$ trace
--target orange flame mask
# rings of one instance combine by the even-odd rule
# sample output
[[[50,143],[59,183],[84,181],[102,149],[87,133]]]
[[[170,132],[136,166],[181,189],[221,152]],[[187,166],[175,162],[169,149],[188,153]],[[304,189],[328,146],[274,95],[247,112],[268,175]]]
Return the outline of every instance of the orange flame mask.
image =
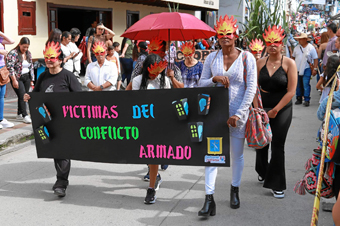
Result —
[[[267,46],[271,46],[273,43],[273,45],[278,46],[282,45],[283,42],[281,41],[284,39],[285,35],[284,34],[283,35],[284,31],[281,26],[278,27],[275,25],[271,28],[269,25],[268,30],[265,30],[265,34],[263,34],[263,37],[265,41]]]
[[[160,53],[163,46],[162,42],[164,42],[157,37],[156,38],[153,38],[148,45],[148,51],[152,53],[156,54]]]
[[[53,62],[56,62],[61,53],[60,49],[62,48],[58,42],[51,41],[53,42],[48,42],[46,46],[44,51],[43,52],[45,60],[45,62],[49,60]]]
[[[94,44],[92,48],[93,53],[97,56],[102,55],[102,56],[106,55],[106,46],[104,42],[98,42],[94,43]]]
[[[222,38],[227,38],[232,39],[236,36],[237,37],[236,33],[238,26],[236,26],[237,20],[232,16],[229,18],[226,14],[222,20],[222,16],[220,16],[219,21],[216,22],[216,26],[214,26],[215,31],[217,32],[217,36],[219,39]]]
[[[162,71],[166,69],[167,65],[167,61],[160,61],[159,63],[155,62],[152,66],[151,64],[150,67],[148,67],[149,76],[152,78],[154,78],[158,76]]]
[[[195,48],[193,44],[194,43],[188,42],[184,43],[181,47],[181,51],[185,57],[192,56],[195,52]]]
[[[264,48],[264,46],[262,40],[260,40],[256,38],[255,40],[252,40],[249,46],[249,47],[253,54],[262,53],[262,52]]]

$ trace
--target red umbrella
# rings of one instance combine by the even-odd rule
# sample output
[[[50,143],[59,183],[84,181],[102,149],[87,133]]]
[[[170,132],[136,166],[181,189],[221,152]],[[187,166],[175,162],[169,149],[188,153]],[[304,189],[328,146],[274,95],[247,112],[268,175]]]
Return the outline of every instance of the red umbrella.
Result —
[[[125,37],[134,40],[149,40],[155,37],[157,37],[162,40],[169,41],[183,41],[202,38],[205,39],[215,35],[216,33],[214,29],[213,29],[205,23],[194,16],[189,14],[173,12],[174,13],[163,12],[165,13],[153,14],[146,16],[137,22],[124,32],[120,37]]]

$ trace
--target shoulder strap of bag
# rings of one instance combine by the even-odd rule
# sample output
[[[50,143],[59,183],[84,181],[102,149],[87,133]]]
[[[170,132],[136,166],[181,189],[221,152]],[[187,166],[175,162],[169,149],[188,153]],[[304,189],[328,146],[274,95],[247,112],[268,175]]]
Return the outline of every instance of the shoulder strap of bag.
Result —
[[[247,55],[245,51],[242,53],[242,57],[244,69],[243,73],[245,84],[246,89],[247,87]],[[256,94],[255,94],[257,98],[258,102],[258,107],[262,109],[263,109],[261,94],[260,94],[258,86],[256,86]],[[252,105],[249,107],[252,108]]]
[[[242,52],[242,59],[244,68],[243,73],[245,84],[246,89],[247,87],[247,62],[246,64],[247,58],[247,54],[244,52]]]

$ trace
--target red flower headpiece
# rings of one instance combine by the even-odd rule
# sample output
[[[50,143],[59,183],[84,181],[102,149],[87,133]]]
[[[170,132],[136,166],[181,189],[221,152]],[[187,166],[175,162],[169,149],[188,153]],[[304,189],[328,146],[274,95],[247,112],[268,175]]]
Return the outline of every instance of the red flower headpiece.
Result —
[[[249,46],[249,47],[252,52],[252,53],[256,54],[254,53],[262,53],[262,52],[264,48],[264,46],[262,40],[256,38],[255,40],[252,40]]]
[[[149,52],[156,53],[160,51],[160,50],[163,46],[162,42],[164,41],[160,40],[157,36],[156,38],[153,38],[148,45],[148,48]]]
[[[282,44],[282,40],[283,40],[285,36],[284,33],[283,35],[284,31],[281,26],[277,27],[275,24],[272,28],[269,26],[267,31],[265,28],[265,34],[263,34],[263,37],[265,41],[267,46],[274,44],[274,45],[278,46]]]
[[[168,61],[160,61],[159,63],[155,62],[152,66],[151,64],[149,68],[148,66],[148,71],[150,76],[153,77],[157,77],[162,71],[166,69],[168,63],[166,62]]]
[[[44,51],[43,52],[45,60],[50,60],[54,62],[57,60],[61,53],[61,47],[59,43],[60,42],[56,42],[52,41],[53,42],[48,42],[46,46]]]
[[[219,21],[216,21],[216,26],[214,26],[214,28],[217,33],[218,38],[224,38],[222,37],[229,38],[233,39],[233,34],[237,32],[238,26],[236,25],[237,21],[235,18],[235,21],[233,16],[232,16],[229,18],[226,14],[222,20],[222,16],[220,16]]]
[[[183,54],[183,55],[187,57],[188,56],[192,56],[195,52],[195,48],[192,42],[188,42],[184,43],[181,47],[181,51]]]
[[[95,55],[105,55],[106,53],[106,46],[104,42],[97,42],[93,44],[92,50]]]

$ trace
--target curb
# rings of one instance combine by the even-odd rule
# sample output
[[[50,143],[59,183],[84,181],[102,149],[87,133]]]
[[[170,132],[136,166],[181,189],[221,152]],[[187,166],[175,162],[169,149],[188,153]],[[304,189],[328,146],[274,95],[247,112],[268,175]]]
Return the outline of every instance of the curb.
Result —
[[[23,141],[29,140],[33,138],[30,138],[34,135],[33,131],[25,131],[27,132],[22,132],[18,134],[16,134],[7,138],[3,140],[0,140],[0,152],[7,148],[8,146],[17,144],[22,142]]]
[[[17,151],[23,148],[28,146],[29,145],[35,145],[35,141],[33,140],[29,140],[25,142],[3,150],[0,149],[0,156],[1,156]]]

